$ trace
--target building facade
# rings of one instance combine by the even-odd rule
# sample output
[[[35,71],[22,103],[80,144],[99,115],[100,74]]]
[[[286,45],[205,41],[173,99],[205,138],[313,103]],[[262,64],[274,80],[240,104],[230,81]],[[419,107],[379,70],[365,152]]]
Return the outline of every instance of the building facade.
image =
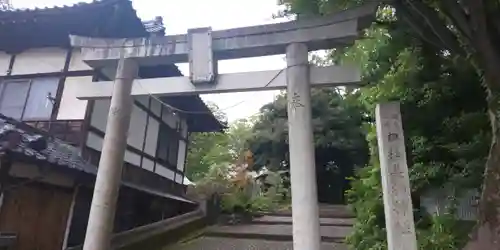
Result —
[[[110,100],[77,100],[76,95],[81,87],[90,82],[114,79],[115,69],[92,69],[82,61],[80,50],[69,45],[69,34],[78,35],[117,38],[164,36],[164,29],[161,18],[151,21],[143,22],[138,18],[129,0],[103,0],[69,6],[30,10],[12,10],[0,11],[0,114],[54,137],[76,152],[83,162],[91,166],[98,166],[107,122]],[[183,184],[189,133],[200,132],[221,131],[223,126],[213,115],[198,95],[167,97],[139,96],[135,98],[132,113],[122,176],[122,182],[116,215],[115,231],[120,232],[179,214],[193,203],[183,198],[186,189]],[[83,243],[92,194],[92,187],[95,173],[73,174],[69,185],[52,184],[65,190],[66,203],[60,206],[66,217],[57,217],[65,228],[55,241],[58,249]],[[19,193],[11,190],[0,193],[5,199],[0,208],[0,230],[7,231],[13,230],[22,235],[23,242],[28,241],[20,249],[55,249],[53,245],[43,246],[29,238],[35,232],[29,229],[29,218],[6,219],[12,217],[9,211],[16,211],[20,195],[34,197],[42,189],[35,185]],[[174,65],[153,65],[139,68],[139,78],[181,76],[180,70]],[[16,180],[31,179],[33,183],[46,183],[36,178],[36,173],[28,176],[15,176]],[[28,172],[36,172],[40,164],[33,164]],[[50,208],[40,205],[36,211]],[[24,209],[34,206],[27,204]]]
[[[91,3],[65,7],[36,10],[25,10],[0,12],[0,99],[0,113],[54,134],[59,138],[81,149],[84,157],[97,165],[99,158],[106,126],[110,100],[79,100],[75,97],[80,87],[91,81],[114,80],[114,69],[93,70],[82,61],[79,49],[69,47],[68,34],[86,34],[104,37],[135,37],[153,35],[163,35],[164,29],[159,18],[154,21],[142,23],[135,14],[129,0],[104,0]],[[173,186],[182,185],[184,177],[184,162],[186,158],[188,133],[193,132],[221,130],[221,126],[198,96],[187,96],[161,99],[148,96],[135,97],[124,162],[156,174],[173,182]],[[141,67],[138,78],[181,76],[180,72],[174,64],[161,66]],[[189,113],[201,113],[207,111],[207,115],[189,115]],[[174,110],[186,111],[186,114]]]

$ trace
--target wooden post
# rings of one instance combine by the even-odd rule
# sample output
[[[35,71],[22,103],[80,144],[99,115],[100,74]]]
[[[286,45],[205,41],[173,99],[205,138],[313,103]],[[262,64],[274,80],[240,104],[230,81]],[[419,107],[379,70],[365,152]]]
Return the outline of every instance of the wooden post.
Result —
[[[399,103],[395,102],[376,105],[376,122],[378,143],[380,163],[382,179],[383,197],[386,225],[388,245],[388,250],[417,250],[417,246],[416,239],[410,188],[408,169],[405,150],[405,144]]]
[[[67,249],[68,245],[69,235],[74,215],[74,211],[77,200],[78,195],[79,193],[80,185],[75,185],[69,210],[66,223],[66,227],[63,241],[62,250],[63,250]]]

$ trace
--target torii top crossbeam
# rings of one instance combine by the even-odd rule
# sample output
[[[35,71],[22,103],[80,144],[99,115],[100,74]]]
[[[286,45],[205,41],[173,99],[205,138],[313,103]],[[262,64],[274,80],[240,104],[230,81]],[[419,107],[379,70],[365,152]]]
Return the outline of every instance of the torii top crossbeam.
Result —
[[[354,42],[359,35],[359,31],[367,27],[373,19],[377,4],[368,4],[363,6],[343,11],[324,17],[300,20],[274,24],[246,27],[211,32],[213,56],[218,60],[284,54],[286,46],[291,43],[305,43],[310,51],[333,48],[348,45]],[[189,48],[188,34],[170,36],[133,39],[109,39],[73,36],[69,37],[73,47],[82,47],[83,60],[92,67],[102,67],[115,65],[121,54],[125,57],[134,58],[142,65],[152,65],[188,62]]]

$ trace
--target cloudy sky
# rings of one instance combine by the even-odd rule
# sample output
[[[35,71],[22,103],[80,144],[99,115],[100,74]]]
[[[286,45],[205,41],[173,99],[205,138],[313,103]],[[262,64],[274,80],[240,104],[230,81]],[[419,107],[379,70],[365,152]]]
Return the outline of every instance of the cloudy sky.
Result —
[[[140,17],[144,20],[152,19],[156,16],[162,16],[167,30],[167,34],[178,34],[185,33],[188,28],[204,27],[211,26],[214,30],[256,25],[275,22],[272,18],[272,14],[277,12],[278,8],[275,0],[161,0],[133,0],[134,5]],[[214,102],[226,112],[230,121],[247,117],[256,113],[262,105],[272,101],[277,91],[256,92],[205,95],[201,97],[205,100]],[[225,73],[279,69],[285,67],[284,56],[270,56],[268,57],[242,59],[223,61],[219,63],[219,73]],[[83,1],[81,0],[10,0],[14,8],[27,8],[68,5]],[[186,76],[188,72],[187,65],[179,64],[181,70]]]

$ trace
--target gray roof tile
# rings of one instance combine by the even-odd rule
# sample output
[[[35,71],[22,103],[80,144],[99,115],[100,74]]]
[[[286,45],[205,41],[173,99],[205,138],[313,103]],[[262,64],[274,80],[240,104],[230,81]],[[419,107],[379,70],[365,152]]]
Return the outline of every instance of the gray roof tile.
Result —
[[[0,114],[0,146],[9,153],[13,153],[26,158],[26,160],[32,160],[49,163],[50,164],[63,167],[90,174],[97,174],[97,168],[93,165],[89,163],[82,158],[78,149],[65,143],[58,139],[51,136],[45,132],[34,128],[26,124],[4,116]],[[11,133],[20,134],[20,139],[16,144],[6,148],[8,137]]]

